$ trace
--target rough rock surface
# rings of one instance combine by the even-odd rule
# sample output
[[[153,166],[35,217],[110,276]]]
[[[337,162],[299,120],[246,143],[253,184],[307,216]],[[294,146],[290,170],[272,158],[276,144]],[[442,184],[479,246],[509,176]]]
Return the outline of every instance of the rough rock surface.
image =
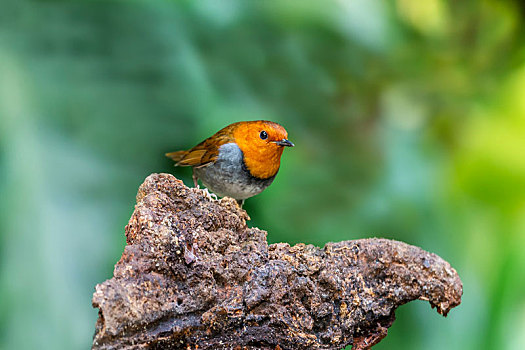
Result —
[[[268,245],[265,231],[246,226],[247,214],[231,199],[213,200],[202,190],[187,187],[170,174],[151,174],[138,190],[136,208],[126,228],[127,245],[115,269],[113,278],[98,285],[93,297],[93,306],[100,309],[93,344],[93,349],[340,349],[352,343],[354,349],[367,349],[381,340],[394,320],[396,307],[415,299],[427,300],[444,316],[461,301],[462,284],[455,270],[440,257],[404,243],[383,239],[367,239],[327,244],[324,248],[301,244],[293,246],[283,243]]]

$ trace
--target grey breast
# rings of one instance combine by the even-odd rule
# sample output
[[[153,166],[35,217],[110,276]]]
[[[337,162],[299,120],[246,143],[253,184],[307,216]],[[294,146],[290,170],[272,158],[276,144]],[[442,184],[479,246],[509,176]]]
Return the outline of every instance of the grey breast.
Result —
[[[219,196],[229,196],[238,199],[245,199],[253,196],[259,193],[272,183],[274,177],[262,180],[254,177],[248,172],[244,163],[243,154],[239,147],[234,143],[228,143],[220,146],[218,159],[215,162],[203,167],[194,169],[195,173],[205,186]]]

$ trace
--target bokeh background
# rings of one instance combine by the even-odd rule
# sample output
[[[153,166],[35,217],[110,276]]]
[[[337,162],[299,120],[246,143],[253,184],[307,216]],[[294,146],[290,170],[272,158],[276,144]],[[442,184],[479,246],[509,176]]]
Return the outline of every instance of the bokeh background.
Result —
[[[97,311],[90,306],[95,284],[110,278],[125,244],[124,227],[132,212],[137,188],[151,172],[171,172],[191,184],[190,169],[175,169],[163,153],[192,146],[224,126],[239,120],[268,119],[284,124],[297,147],[285,151],[279,176],[269,189],[245,203],[254,225],[267,230],[270,242],[308,243],[323,246],[326,242],[377,236],[405,241],[441,255],[457,269],[464,283],[463,303],[445,319],[423,302],[413,302],[398,309],[396,322],[376,349],[525,349],[525,8],[522,1],[499,0],[463,1],[428,0],[268,1],[217,0],[181,1],[40,1],[2,0],[0,14],[0,349],[87,349],[91,343]]]

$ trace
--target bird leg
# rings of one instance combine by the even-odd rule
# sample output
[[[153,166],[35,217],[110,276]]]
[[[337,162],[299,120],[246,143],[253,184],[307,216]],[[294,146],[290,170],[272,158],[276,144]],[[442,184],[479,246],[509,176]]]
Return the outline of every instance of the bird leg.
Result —
[[[198,178],[196,174],[195,173],[194,169],[192,169],[192,177],[194,184],[195,188],[199,189],[198,180]]]
[[[208,192],[210,191],[205,187],[204,186],[204,191],[207,198],[211,200],[218,200],[218,198],[216,194]],[[200,189],[200,187],[198,184],[198,178],[193,169],[192,177],[194,184],[195,188]]]
[[[237,202],[240,208],[242,208],[245,200],[243,199],[236,199]]]

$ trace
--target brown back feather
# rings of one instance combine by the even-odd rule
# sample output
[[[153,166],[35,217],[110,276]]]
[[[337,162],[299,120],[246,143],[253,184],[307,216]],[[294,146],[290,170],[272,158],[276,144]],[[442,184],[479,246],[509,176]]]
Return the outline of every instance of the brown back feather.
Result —
[[[184,158],[184,156],[189,152],[185,151],[175,151],[177,152],[172,152],[164,154],[169,158],[170,158],[175,161],[178,162],[182,159]]]
[[[226,143],[233,142],[232,130],[235,124],[232,124],[220,130],[214,135],[200,143],[191,149],[186,151],[181,151],[166,153],[166,156],[177,162],[174,166],[189,166],[198,167],[206,165],[213,162],[218,158],[219,152],[219,147]]]

